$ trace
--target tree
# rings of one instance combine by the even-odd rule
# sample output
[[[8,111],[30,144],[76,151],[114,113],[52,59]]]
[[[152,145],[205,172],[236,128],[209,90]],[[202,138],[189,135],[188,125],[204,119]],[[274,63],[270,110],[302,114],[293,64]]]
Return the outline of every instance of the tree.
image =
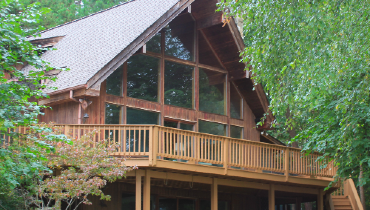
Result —
[[[65,204],[65,209],[77,209],[80,204],[92,204],[87,197],[91,195],[98,196],[103,200],[110,200],[110,196],[103,193],[102,188],[109,182],[113,182],[124,177],[126,172],[136,167],[126,167],[123,163],[123,158],[112,157],[111,154],[117,150],[119,145],[115,143],[110,143],[106,140],[95,142],[96,130],[84,135],[80,138],[75,138],[69,137],[73,143],[60,142],[44,140],[55,148],[55,151],[51,154],[45,150],[41,150],[48,158],[44,163],[47,167],[51,168],[54,174],[49,171],[45,171],[39,174],[41,179],[37,179],[34,187],[32,190],[36,193],[24,193],[33,195],[25,198],[30,206],[35,205],[39,208],[43,209],[50,207],[60,208],[61,201]],[[51,134],[61,134],[60,128],[50,125],[42,124],[41,127],[46,128],[42,136],[47,136]],[[31,134],[36,130],[31,129],[26,133]]]
[[[79,0],[75,1],[67,0],[20,0],[21,3],[25,5],[30,5],[34,3],[39,3],[41,7],[50,8],[51,12],[43,16],[39,24],[47,28],[55,27],[55,26],[78,19],[91,14],[108,8],[122,3],[129,0]]]
[[[245,50],[241,53],[244,61],[252,66],[253,78],[256,82],[264,84],[266,91],[271,99],[270,108],[277,121],[285,130],[294,128],[298,135],[292,140],[304,142],[303,149],[307,152],[317,151],[334,160],[338,168],[337,177],[358,179],[362,166],[363,176],[359,183],[360,187],[370,181],[370,145],[368,128],[370,120],[369,70],[370,72],[369,35],[370,8],[367,1],[352,0],[346,1],[337,0],[301,1],[258,1],[242,0],[237,1],[227,0],[219,3],[219,7],[231,16],[237,16],[244,19]]]

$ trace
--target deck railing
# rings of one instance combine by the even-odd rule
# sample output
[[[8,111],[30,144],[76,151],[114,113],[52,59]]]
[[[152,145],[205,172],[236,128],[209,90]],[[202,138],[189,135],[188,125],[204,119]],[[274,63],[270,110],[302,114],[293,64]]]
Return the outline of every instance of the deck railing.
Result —
[[[245,170],[251,170],[269,173],[283,174],[287,176],[295,176],[302,175],[328,177],[332,178],[335,174],[336,170],[331,162],[326,159],[322,161],[316,161],[320,154],[316,153],[307,155],[302,154],[300,149],[252,141],[183,130],[154,125],[93,125],[80,124],[76,125],[55,125],[60,127],[63,133],[74,138],[78,138],[85,134],[94,131],[98,131],[93,137],[96,142],[103,139],[107,139],[111,142],[115,142],[121,144],[117,151],[114,155],[124,156],[134,158],[144,158],[149,159],[149,164],[155,164],[156,160],[160,159],[184,162],[191,164],[208,165],[212,166]]]

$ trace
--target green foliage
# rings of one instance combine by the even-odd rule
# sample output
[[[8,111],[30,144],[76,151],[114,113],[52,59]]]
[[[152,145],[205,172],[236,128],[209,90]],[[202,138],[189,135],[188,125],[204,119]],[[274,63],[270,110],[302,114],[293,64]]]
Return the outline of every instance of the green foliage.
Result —
[[[21,0],[19,1],[25,5],[29,5],[37,2],[42,7],[50,8],[51,12],[43,16],[41,20],[40,25],[44,26],[45,28],[49,28],[69,22],[73,20],[87,16],[91,14],[108,8],[121,3],[128,1],[129,0],[77,0],[79,1],[71,0]]]
[[[306,152],[317,151],[333,159],[338,167],[338,177],[355,179],[359,176],[360,164],[364,169],[364,177],[360,185],[370,181],[370,134],[368,130],[370,123],[370,101],[369,88],[370,56],[369,52],[370,44],[370,35],[369,31],[370,15],[369,1],[351,0],[347,1],[335,0],[301,1],[241,0],[237,1],[227,0],[219,3],[220,9],[226,11],[229,15],[238,16],[244,19],[244,31],[246,48],[242,53],[244,63],[249,62],[252,67],[255,81],[265,84],[265,89],[271,98],[270,107],[282,129],[294,128],[298,135],[293,140],[305,142],[303,148]]]
[[[41,163],[44,158],[39,152],[39,149],[45,149],[50,152],[52,147],[34,136],[20,134],[16,128],[20,126],[30,126],[37,123],[37,117],[41,112],[42,106],[38,106],[36,102],[29,102],[34,98],[40,98],[43,94],[41,89],[46,87],[38,82],[46,78],[43,73],[53,68],[40,59],[38,54],[42,49],[36,47],[27,41],[25,37],[35,33],[39,28],[35,29],[27,28],[30,23],[38,23],[39,17],[48,11],[45,9],[37,10],[36,3],[25,7],[14,0],[7,0],[0,3],[0,77],[0,143],[2,147],[0,149],[0,179],[8,184],[11,189],[29,183],[40,171],[47,170]],[[25,64],[27,63],[35,68],[41,70],[31,71],[26,74],[16,68]],[[36,136],[44,130],[37,127],[32,127]],[[32,144],[19,144],[24,140],[32,141]],[[56,140],[60,137],[52,136],[46,138]],[[12,141],[8,141],[11,137]]]

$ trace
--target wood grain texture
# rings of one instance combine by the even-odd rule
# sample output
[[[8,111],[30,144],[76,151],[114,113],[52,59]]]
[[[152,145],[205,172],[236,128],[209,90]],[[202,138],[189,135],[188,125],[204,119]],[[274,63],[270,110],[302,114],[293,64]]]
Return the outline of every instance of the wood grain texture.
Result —
[[[146,110],[159,112],[161,111],[161,107],[160,103],[147,101],[139,99],[127,97],[127,102],[126,106],[134,108],[137,108]]]

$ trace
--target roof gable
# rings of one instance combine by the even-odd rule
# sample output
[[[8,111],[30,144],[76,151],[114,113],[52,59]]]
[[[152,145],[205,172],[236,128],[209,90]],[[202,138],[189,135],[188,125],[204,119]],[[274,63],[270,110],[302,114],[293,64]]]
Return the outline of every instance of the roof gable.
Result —
[[[173,7],[179,8],[181,1],[175,0],[136,0],[120,5],[119,5],[95,14],[45,31],[36,39],[44,39],[59,36],[65,37],[54,46],[57,50],[51,51],[47,51],[42,57],[45,61],[50,62],[52,66],[69,68],[69,71],[61,72],[58,76],[58,80],[48,85],[56,87],[60,90],[87,84],[89,80],[114,59],[120,53],[131,44],[150,27],[154,24]],[[25,70],[29,70],[33,67],[27,66]],[[90,86],[95,85],[93,81]]]

